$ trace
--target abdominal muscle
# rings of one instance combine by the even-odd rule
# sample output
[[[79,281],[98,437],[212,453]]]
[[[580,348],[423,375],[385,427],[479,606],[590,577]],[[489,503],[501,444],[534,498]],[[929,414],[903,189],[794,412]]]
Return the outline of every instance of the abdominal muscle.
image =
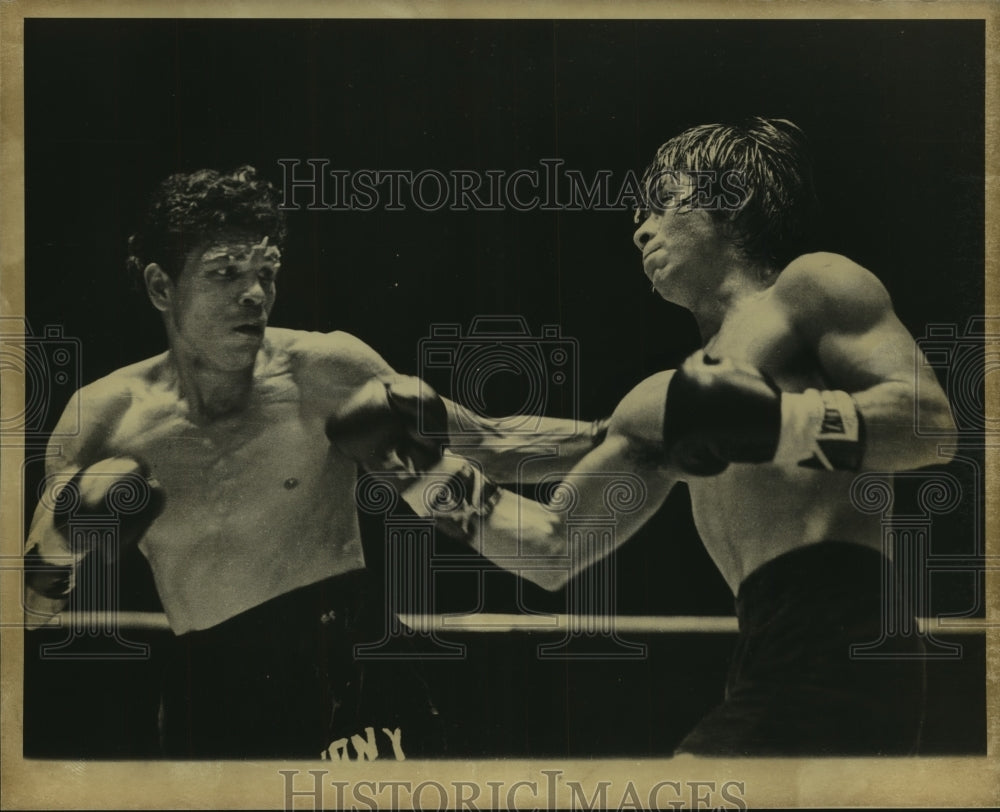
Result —
[[[199,494],[188,488],[168,496],[170,506],[150,529],[139,545],[150,563],[164,608],[175,633],[211,627],[270,599],[331,576],[365,567],[356,515],[353,508],[353,473],[324,470],[299,477],[266,476],[268,460],[261,460],[261,467],[249,468],[215,487],[201,476],[187,475],[205,486]],[[298,483],[290,488],[283,482],[298,478]],[[173,479],[169,474],[160,481]]]
[[[756,569],[786,552],[823,541],[853,542],[882,551],[879,517],[863,514],[850,503],[850,487],[856,474],[784,468],[774,465],[751,465],[735,464],[716,477],[688,480],[695,523],[707,551],[733,592],[737,594],[741,583]]]

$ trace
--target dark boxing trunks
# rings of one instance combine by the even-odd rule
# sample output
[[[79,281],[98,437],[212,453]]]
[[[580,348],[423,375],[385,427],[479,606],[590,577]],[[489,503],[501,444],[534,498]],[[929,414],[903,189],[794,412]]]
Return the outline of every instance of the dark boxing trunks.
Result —
[[[851,543],[823,542],[786,553],[753,572],[741,585],[736,602],[740,633],[727,680],[726,697],[680,744],[678,752],[708,755],[757,755],[761,756],[911,754],[918,749],[923,718],[925,687],[923,645],[917,634],[886,639],[879,658],[851,658],[851,646],[878,642],[882,636],[882,613],[886,600],[882,574],[893,578],[891,564],[876,551]]]
[[[354,657],[354,645],[382,639],[384,632],[384,602],[366,570],[338,576],[275,598],[210,629],[175,637],[165,679],[162,732],[165,755],[171,758],[261,759],[270,758],[384,758],[439,754],[442,747],[440,722],[416,663],[411,660],[367,660]]]

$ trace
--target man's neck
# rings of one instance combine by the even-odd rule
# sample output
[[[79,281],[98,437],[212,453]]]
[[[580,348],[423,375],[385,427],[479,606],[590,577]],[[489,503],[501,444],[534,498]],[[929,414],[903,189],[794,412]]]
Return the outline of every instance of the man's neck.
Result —
[[[186,357],[175,350],[171,350],[170,357],[178,376],[180,394],[188,403],[191,415],[207,420],[242,411],[248,404],[253,386],[254,376],[254,366],[237,370],[222,370],[205,366],[199,359]]]
[[[704,344],[718,333],[727,316],[744,301],[763,292],[772,284],[773,278],[756,266],[746,265],[733,266],[732,272],[725,275],[715,289],[707,292],[691,309],[699,329]]]

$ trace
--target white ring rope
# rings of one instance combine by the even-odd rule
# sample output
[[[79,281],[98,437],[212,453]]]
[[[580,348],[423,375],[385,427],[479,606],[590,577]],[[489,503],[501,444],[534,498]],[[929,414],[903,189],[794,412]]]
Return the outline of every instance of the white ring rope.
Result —
[[[617,615],[612,617],[558,614],[545,615],[472,613],[464,615],[438,614],[421,615],[399,614],[399,620],[412,630],[425,633],[469,632],[480,633],[535,632],[570,632],[594,627],[609,628],[618,634],[735,634],[738,630],[736,617],[726,616],[641,616]],[[169,623],[163,613],[122,611],[120,612],[60,613],[42,629],[60,628],[93,630],[127,630],[170,631]],[[979,618],[918,618],[918,629],[922,634],[935,633],[953,635],[983,634],[990,629],[996,629],[998,625]]]

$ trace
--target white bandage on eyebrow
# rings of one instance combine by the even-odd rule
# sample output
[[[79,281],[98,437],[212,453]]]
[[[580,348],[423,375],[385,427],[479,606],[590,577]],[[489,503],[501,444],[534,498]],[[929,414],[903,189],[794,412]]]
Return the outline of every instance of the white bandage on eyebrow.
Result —
[[[269,236],[264,236],[259,244],[249,246],[248,252],[246,242],[228,243],[217,243],[211,246],[202,256],[202,261],[208,262],[217,260],[240,261],[258,259],[280,262],[281,253],[277,246],[269,244]]]
[[[863,453],[864,433],[863,423],[852,396],[843,391],[808,389],[801,393],[784,393],[781,402],[782,422],[781,433],[774,461],[778,465],[804,467],[831,470],[858,470]]]
[[[257,245],[253,246],[251,250],[250,259],[259,258],[263,260],[280,260],[280,251],[277,246],[269,245],[269,237],[265,236],[261,242]]]

